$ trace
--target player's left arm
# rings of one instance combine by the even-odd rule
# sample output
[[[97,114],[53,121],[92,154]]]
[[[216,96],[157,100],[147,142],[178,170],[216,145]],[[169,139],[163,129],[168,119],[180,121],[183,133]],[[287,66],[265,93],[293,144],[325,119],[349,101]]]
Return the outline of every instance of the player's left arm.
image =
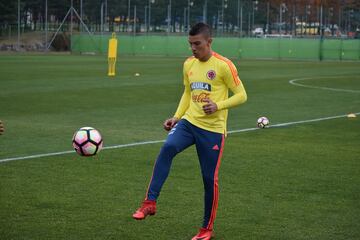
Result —
[[[247,94],[243,84],[238,75],[238,73],[236,67],[230,62],[224,70],[224,82],[231,91],[233,94],[231,97],[222,101],[216,102],[216,103],[218,110],[228,109],[234,107],[243,103],[247,101]]]

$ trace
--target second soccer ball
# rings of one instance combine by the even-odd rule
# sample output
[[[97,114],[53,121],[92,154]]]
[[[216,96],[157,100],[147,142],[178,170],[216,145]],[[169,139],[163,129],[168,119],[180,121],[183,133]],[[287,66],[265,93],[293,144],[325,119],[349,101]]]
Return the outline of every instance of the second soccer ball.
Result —
[[[268,118],[266,117],[260,117],[259,119],[258,117],[257,123],[257,127],[260,128],[265,128],[269,126],[270,122]]]

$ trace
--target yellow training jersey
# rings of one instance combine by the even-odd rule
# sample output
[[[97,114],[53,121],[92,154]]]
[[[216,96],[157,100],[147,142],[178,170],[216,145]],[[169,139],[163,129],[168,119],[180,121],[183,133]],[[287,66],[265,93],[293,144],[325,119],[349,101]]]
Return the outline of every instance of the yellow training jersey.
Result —
[[[228,59],[214,52],[213,52],[211,57],[205,62],[203,62],[194,57],[190,57],[184,62],[183,71],[183,80],[185,89],[180,101],[178,108],[174,116],[178,118],[184,118],[196,126],[203,129],[214,132],[226,134],[226,129],[228,109],[244,102],[247,100],[246,92],[238,76],[237,70],[233,63]],[[208,98],[215,102],[219,110],[210,115],[206,115],[202,108],[206,103],[202,102],[206,98]],[[228,92],[229,88],[232,91],[233,95],[229,98]]]

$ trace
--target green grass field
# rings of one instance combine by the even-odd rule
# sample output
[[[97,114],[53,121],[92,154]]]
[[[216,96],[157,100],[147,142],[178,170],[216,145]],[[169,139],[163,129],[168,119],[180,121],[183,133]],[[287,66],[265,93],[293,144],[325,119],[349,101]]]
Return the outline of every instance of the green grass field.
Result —
[[[287,126],[229,134],[226,143],[220,171],[220,197],[218,213],[215,225],[216,239],[360,239],[360,118],[340,118],[296,124]],[[170,174],[158,202],[158,214],[144,221],[137,222],[130,217],[143,199],[161,143],[104,150],[93,158],[84,158],[72,153],[55,156],[4,162],[0,162],[0,239],[191,239],[201,224],[203,209],[203,187],[195,149],[191,147],[176,157]],[[6,132],[0,138],[0,160],[17,157],[71,150],[71,136],[80,127],[91,126],[100,130],[107,146],[166,139],[166,133],[162,128],[162,121],[173,114],[182,92],[182,63],[184,59],[155,57],[123,57],[119,59],[116,78],[106,77],[107,65],[105,56],[43,55],[0,55],[0,119],[5,122]],[[248,103],[229,112],[228,130],[253,128],[258,117],[267,116],[272,124],[285,123],[342,115],[352,112],[360,112],[360,62],[235,61],[248,94]],[[289,84],[289,79],[308,78],[295,82],[316,88],[301,87]],[[323,88],[341,89],[336,91]],[[133,76],[138,72],[140,77]]]

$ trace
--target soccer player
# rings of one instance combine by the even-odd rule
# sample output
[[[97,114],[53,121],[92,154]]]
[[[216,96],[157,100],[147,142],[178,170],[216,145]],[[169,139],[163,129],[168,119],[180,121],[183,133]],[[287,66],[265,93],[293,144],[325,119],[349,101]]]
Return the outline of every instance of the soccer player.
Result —
[[[0,135],[2,135],[4,131],[4,126],[1,120],[0,121]]]
[[[133,214],[133,218],[140,220],[156,213],[156,202],[162,187],[168,175],[174,156],[195,143],[200,164],[205,192],[204,199],[204,214],[202,227],[193,240],[199,239],[206,240],[211,239],[213,232],[213,227],[217,209],[219,193],[218,184],[218,173],[225,139],[228,109],[243,103],[248,99],[243,85],[238,76],[237,69],[231,61],[211,50],[212,39],[210,26],[204,23],[198,23],[190,29],[188,39],[193,55],[184,62],[183,73],[184,91],[174,117],[165,120],[163,125],[165,130],[170,131],[166,140],[155,163],[153,173],[145,198],[140,208]],[[231,97],[227,96],[230,89],[233,94]]]

